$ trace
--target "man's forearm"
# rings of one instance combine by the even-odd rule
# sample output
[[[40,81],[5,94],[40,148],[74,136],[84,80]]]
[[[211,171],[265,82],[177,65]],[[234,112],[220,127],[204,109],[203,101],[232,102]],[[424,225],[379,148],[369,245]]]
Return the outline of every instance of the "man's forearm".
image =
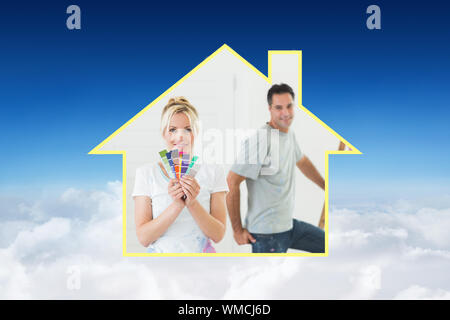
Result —
[[[315,167],[309,159],[305,156],[301,159],[297,165],[304,175],[324,190],[325,188],[325,182],[323,178]]]
[[[227,193],[226,200],[229,215],[231,224],[234,232],[242,230],[242,225],[240,211],[240,191],[239,186],[235,187],[231,187],[229,192]]]
[[[325,206],[324,206],[322,211],[318,226],[322,229],[324,229],[325,225]]]

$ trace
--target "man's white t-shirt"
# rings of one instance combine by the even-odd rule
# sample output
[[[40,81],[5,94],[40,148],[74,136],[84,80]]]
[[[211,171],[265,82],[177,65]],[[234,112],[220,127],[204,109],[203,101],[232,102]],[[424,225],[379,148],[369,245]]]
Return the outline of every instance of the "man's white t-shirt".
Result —
[[[208,245],[209,240],[203,233],[186,207],[185,207],[176,219],[163,235],[147,248],[147,252],[168,253],[194,253],[203,252],[204,248]],[[151,198],[153,220],[156,218],[174,201],[168,193],[168,185],[169,179],[163,172],[157,162],[137,168],[134,189],[131,197],[140,196],[147,196]],[[197,200],[207,212],[210,212],[210,202],[211,194],[218,192],[229,191],[223,168],[219,165],[207,164],[202,164],[195,178],[200,186],[200,191],[197,197]]]
[[[246,160],[241,163],[237,161],[233,165],[230,170],[241,176],[246,177],[246,183],[248,191],[248,211],[245,220],[245,226],[251,233],[262,234],[271,234],[284,232],[293,228],[293,216],[295,204],[295,178],[296,164],[303,156],[294,133],[291,129],[286,133],[273,128],[267,123],[259,129],[266,131],[268,137],[266,141],[267,145],[265,149],[255,135],[243,141],[241,153],[241,159]],[[251,164],[250,157],[262,151],[264,152],[262,159],[268,160],[267,163],[259,160]],[[278,131],[278,138],[273,141],[270,137],[272,129]],[[273,170],[262,171],[272,166]],[[256,145],[252,145],[252,141],[256,141]]]

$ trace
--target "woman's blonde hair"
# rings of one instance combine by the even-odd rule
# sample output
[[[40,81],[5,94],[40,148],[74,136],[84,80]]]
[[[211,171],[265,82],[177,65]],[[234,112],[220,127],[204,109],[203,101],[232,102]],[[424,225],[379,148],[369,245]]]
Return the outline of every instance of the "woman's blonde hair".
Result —
[[[196,136],[199,130],[198,115],[197,111],[193,105],[184,97],[180,96],[181,97],[175,97],[171,98],[163,109],[161,117],[161,134],[164,136],[165,131],[167,131],[172,117],[175,114],[180,113],[184,113],[188,117],[192,131],[194,136]]]

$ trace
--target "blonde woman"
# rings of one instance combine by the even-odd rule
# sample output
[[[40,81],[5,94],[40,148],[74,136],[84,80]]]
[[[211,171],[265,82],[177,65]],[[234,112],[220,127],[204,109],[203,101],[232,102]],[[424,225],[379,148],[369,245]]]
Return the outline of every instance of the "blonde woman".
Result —
[[[226,218],[225,196],[228,188],[223,168],[215,165],[202,164],[195,178],[184,176],[179,180],[170,178],[161,162],[141,166],[136,171],[135,187],[132,195],[135,203],[135,220],[137,236],[141,244],[147,248],[147,252],[168,253],[174,253],[187,252],[191,253],[206,252],[216,252],[211,244],[210,239],[217,243],[223,238],[225,232]],[[169,100],[168,104],[164,107],[161,118],[161,134],[167,146],[167,150],[177,149],[192,156],[195,139],[199,129],[198,113],[188,100],[182,97],[177,97]]]

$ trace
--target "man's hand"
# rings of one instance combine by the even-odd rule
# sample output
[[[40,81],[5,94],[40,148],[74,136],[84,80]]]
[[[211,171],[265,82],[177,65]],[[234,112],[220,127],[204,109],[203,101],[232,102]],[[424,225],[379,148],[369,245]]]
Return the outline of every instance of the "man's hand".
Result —
[[[239,231],[235,232],[234,233],[234,238],[238,245],[240,245],[249,244],[250,242],[255,243],[256,241],[247,229],[244,228]]]
[[[234,238],[237,244],[241,245],[250,243],[250,241],[255,242],[255,240],[247,230],[242,227],[242,224],[240,212],[240,185],[245,179],[245,177],[239,175],[230,170],[227,177],[227,182],[229,187],[229,191],[226,196],[226,202],[231,224],[234,232]]]

